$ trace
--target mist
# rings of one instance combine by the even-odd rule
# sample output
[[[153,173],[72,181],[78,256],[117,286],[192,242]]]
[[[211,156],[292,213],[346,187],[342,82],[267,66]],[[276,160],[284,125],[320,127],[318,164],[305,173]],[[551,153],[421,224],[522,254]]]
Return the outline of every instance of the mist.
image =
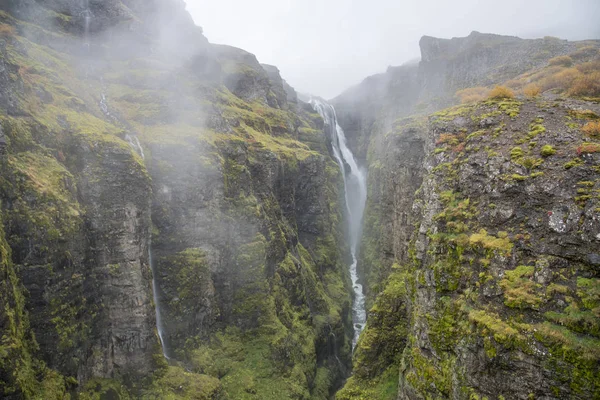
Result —
[[[472,31],[519,36],[523,38],[554,36],[570,40],[592,39],[600,37],[600,2],[593,0],[572,1],[564,0],[536,0],[530,1],[510,0],[502,2],[474,0],[462,0],[447,2],[433,0],[407,1],[377,0],[356,0],[349,2],[341,0],[321,1],[316,0],[298,1],[261,0],[250,2],[235,0],[210,1],[202,0],[185,0],[195,23],[203,27],[205,35],[213,43],[224,43],[242,48],[255,54],[261,62],[278,66],[284,78],[300,92],[307,92],[327,98],[332,98],[369,75],[384,71],[388,65],[399,65],[419,56],[418,40],[423,35],[447,38],[465,36]]]

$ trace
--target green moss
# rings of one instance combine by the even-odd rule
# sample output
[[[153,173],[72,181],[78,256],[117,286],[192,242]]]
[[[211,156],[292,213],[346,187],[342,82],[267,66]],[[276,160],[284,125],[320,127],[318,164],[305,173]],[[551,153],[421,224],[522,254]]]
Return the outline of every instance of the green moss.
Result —
[[[67,381],[62,375],[50,369],[40,360],[36,358],[37,344],[29,325],[29,316],[25,308],[24,288],[20,283],[11,260],[11,249],[6,242],[2,217],[2,212],[0,212],[0,273],[3,278],[0,282],[0,302],[3,306],[0,310],[0,334],[2,338],[0,345],[0,368],[3,372],[3,381],[0,385],[0,397],[33,398],[54,400],[69,399]]]
[[[541,156],[546,157],[552,156],[553,155],[556,153],[556,149],[551,145],[544,145],[541,150],[540,152]]]
[[[583,160],[579,158],[576,158],[564,164],[563,167],[566,169],[570,169],[576,167],[578,167],[584,165],[584,161]]]
[[[139,398],[143,400],[157,400],[161,399],[176,400],[211,400],[220,398],[224,395],[221,384],[218,379],[207,375],[189,372],[178,366],[169,366],[163,374],[153,381],[152,385],[148,388],[143,390]],[[130,398],[120,393],[120,399],[125,400]],[[113,394],[119,390],[112,388]],[[97,398],[101,400],[105,398],[101,396]],[[90,400],[94,399],[93,396]]]
[[[541,285],[535,283],[532,278],[535,268],[532,266],[519,266],[511,271],[506,271],[505,276],[500,282],[500,286],[504,291],[504,295],[505,299],[504,304],[509,307],[520,308],[530,308],[537,309],[542,302],[542,297],[537,292]]]
[[[489,235],[485,229],[482,229],[477,233],[472,234],[469,238],[469,243],[472,245],[477,245],[481,246],[486,249],[492,250],[496,250],[503,253],[510,253],[513,247],[513,245],[508,237],[496,237]]]
[[[540,123],[542,122],[531,123],[530,127],[528,135],[527,135],[529,139],[532,139],[541,134],[545,132],[546,132],[546,128]]]
[[[516,147],[512,149],[510,155],[511,153],[511,159],[514,160],[518,159],[524,156],[524,153],[521,147]]]
[[[398,393],[398,371],[399,369],[397,365],[392,365],[382,373],[372,380],[366,381],[360,381],[354,376],[350,377],[343,388],[336,393],[336,400],[396,400]]]
[[[389,276],[385,289],[378,295],[375,303],[369,312],[369,322],[361,336],[354,355],[354,374],[357,380],[366,380],[379,375],[392,365],[397,364],[398,358],[404,347],[409,328],[405,306],[407,277],[406,273],[400,272],[401,268],[397,264],[393,268],[394,272]]]
[[[523,335],[515,328],[501,318],[494,312],[483,310],[471,310],[468,315],[469,320],[475,323],[481,327],[483,335],[491,334],[498,343],[509,344],[525,340],[524,339]]]
[[[502,101],[498,104],[498,108],[506,114],[512,118],[516,118],[519,114],[522,103],[516,100],[512,99],[507,99]]]

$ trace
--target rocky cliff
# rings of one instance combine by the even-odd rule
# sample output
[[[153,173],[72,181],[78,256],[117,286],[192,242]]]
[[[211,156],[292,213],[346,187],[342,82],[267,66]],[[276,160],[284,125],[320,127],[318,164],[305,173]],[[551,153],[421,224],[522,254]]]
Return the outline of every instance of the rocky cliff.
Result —
[[[413,115],[425,115],[457,103],[454,97],[456,91],[465,88],[498,84],[512,79],[524,73],[547,65],[550,59],[576,51],[581,48],[591,45],[593,49],[598,47],[596,41],[575,43],[552,37],[532,40],[506,36],[473,32],[468,37],[447,39],[442,39],[425,36],[420,40],[421,59],[420,63],[410,63],[397,67],[389,67],[385,73],[372,76],[333,99],[332,103],[336,108],[340,122],[345,131],[352,149],[365,161],[370,139],[378,129],[389,130],[397,118]]]
[[[328,398],[349,373],[352,331],[349,278],[345,263],[339,169],[329,155],[322,119],[296,97],[274,66],[261,66],[253,55],[237,48],[209,44],[179,1],[7,1],[0,6],[0,161],[2,301],[0,362],[2,398],[293,398]]]
[[[600,113],[597,97],[574,99],[557,85],[545,93],[515,97],[510,93],[421,116],[403,117],[406,111],[380,113],[368,134],[369,191],[360,263],[370,302],[369,320],[354,356],[354,374],[338,394],[337,399],[512,398],[596,398],[600,392],[598,351],[600,344],[597,327],[599,304],[598,243],[600,237],[598,183],[600,144],[596,127]],[[545,87],[555,74],[565,74],[555,62],[574,62],[569,56],[517,76],[503,76],[501,80],[526,78]],[[436,50],[423,53],[428,64],[441,54],[445,57],[461,54],[461,46],[450,41],[434,41]],[[588,75],[598,68],[597,61],[587,61]],[[396,105],[390,99],[380,99],[390,109]],[[598,57],[597,47],[592,49],[593,57]]]

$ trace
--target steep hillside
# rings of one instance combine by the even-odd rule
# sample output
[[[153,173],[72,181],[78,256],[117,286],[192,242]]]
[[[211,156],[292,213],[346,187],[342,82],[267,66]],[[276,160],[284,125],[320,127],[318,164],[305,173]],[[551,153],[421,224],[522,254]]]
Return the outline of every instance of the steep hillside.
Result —
[[[211,45],[192,22],[181,1],[3,1],[0,13],[0,144],[1,264],[3,270],[0,361],[2,398],[105,398],[327,398],[348,374],[352,337],[350,283],[344,255],[339,169],[329,155],[322,119],[285,84],[275,67],[261,66],[253,55],[232,47]]]

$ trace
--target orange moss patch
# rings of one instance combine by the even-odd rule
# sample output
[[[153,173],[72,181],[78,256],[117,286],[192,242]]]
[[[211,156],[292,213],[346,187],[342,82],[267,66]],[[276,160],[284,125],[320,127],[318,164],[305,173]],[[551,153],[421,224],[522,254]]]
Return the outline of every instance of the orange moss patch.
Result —
[[[600,121],[591,121],[593,122],[589,122],[582,128],[582,132],[589,136],[594,137],[600,137]]]
[[[578,155],[585,154],[596,153],[600,152],[600,144],[594,143],[584,143],[577,148],[577,153]]]

